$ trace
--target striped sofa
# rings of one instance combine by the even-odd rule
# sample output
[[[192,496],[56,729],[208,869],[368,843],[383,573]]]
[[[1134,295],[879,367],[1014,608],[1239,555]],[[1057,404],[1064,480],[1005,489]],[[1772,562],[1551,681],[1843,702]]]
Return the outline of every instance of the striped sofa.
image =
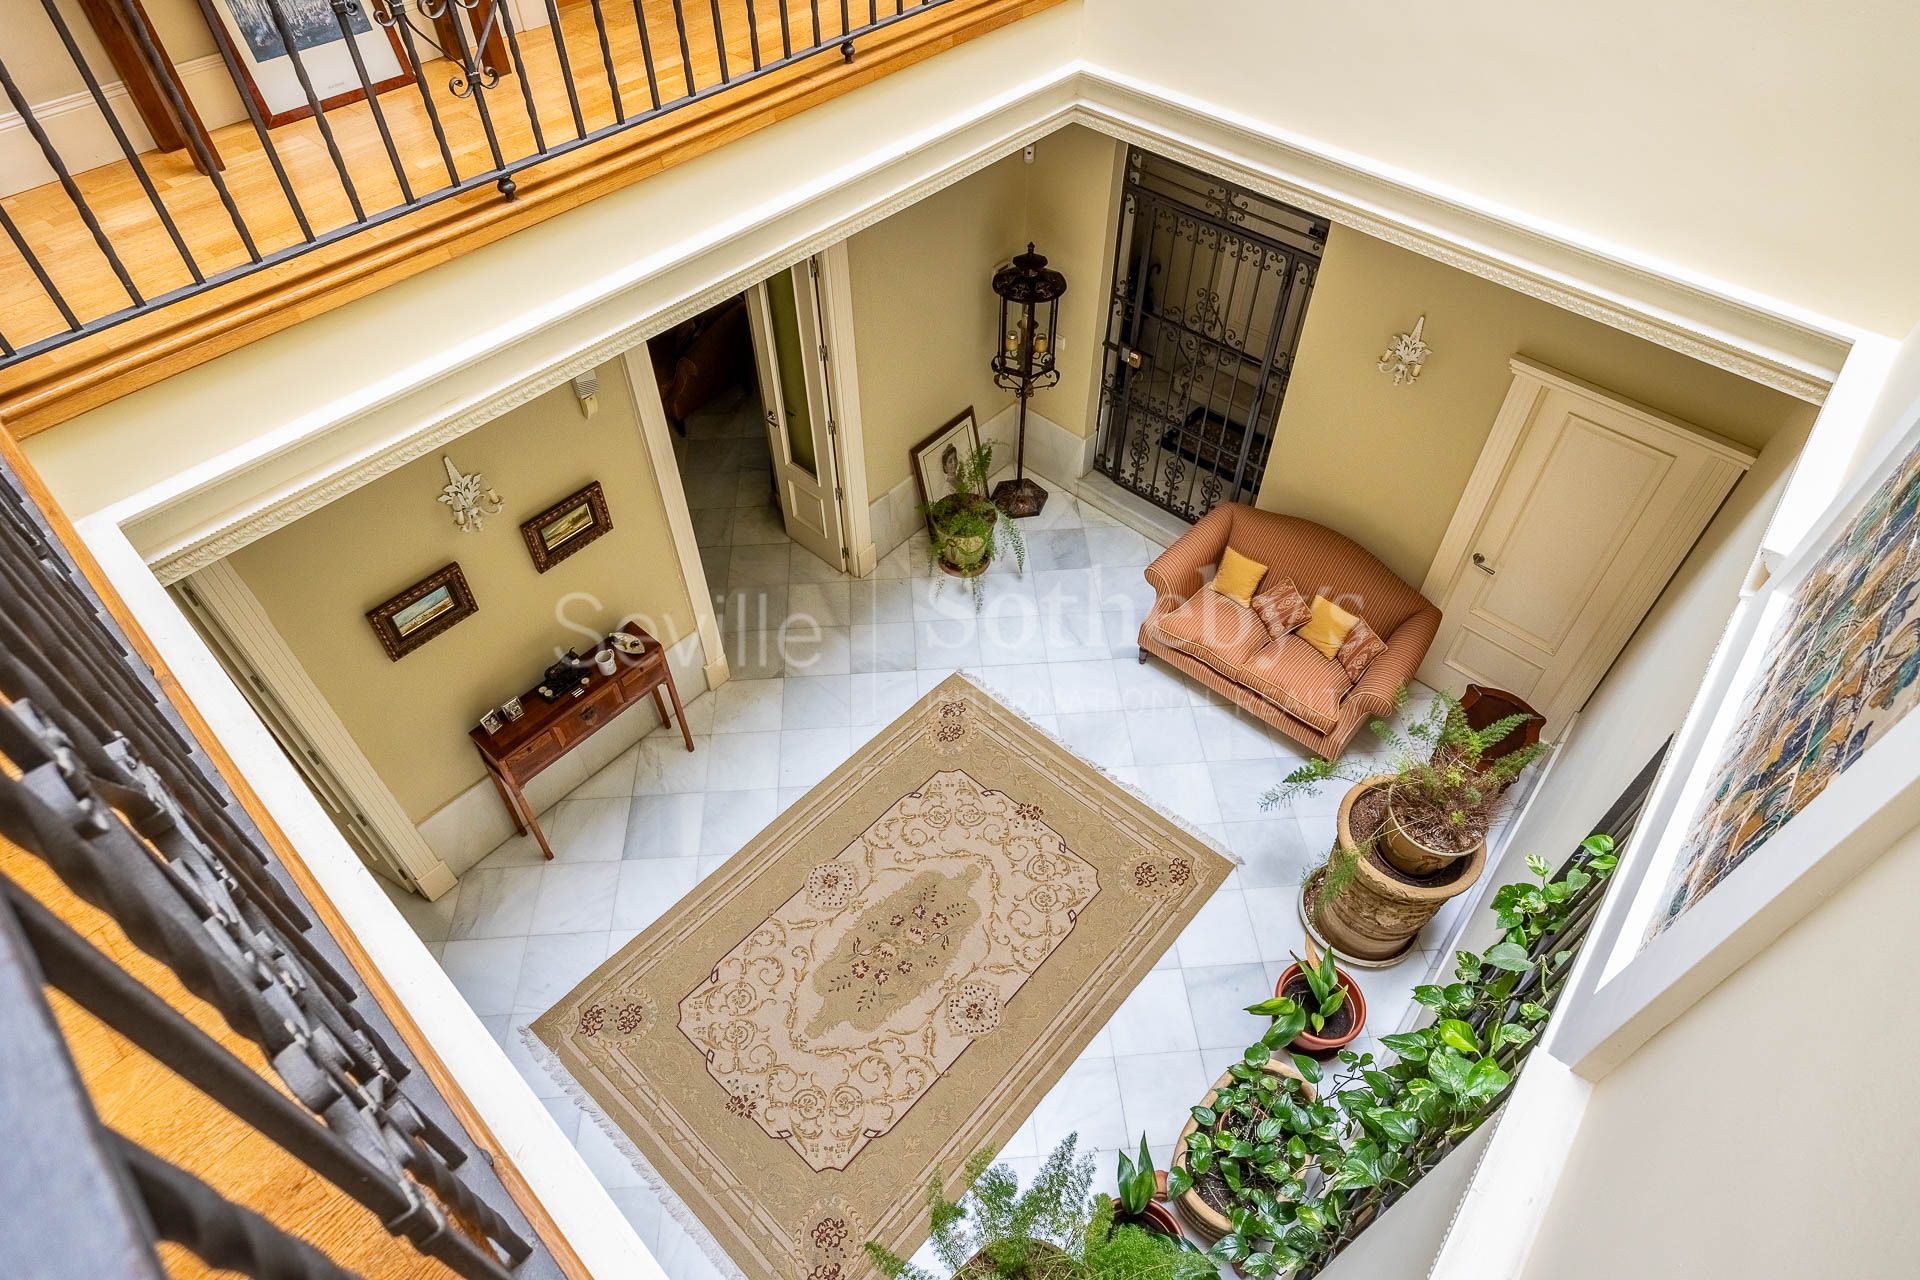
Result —
[[[1158,598],[1140,627],[1140,661],[1154,654],[1327,759],[1339,757],[1361,725],[1393,709],[1395,691],[1412,679],[1439,627],[1441,611],[1351,539],[1312,522],[1239,504],[1224,504],[1213,509],[1144,571]],[[1269,567],[1262,590],[1284,575],[1309,599],[1319,594],[1364,619],[1388,647],[1352,684],[1340,666],[1293,633],[1276,643],[1253,611],[1205,587],[1227,546]]]

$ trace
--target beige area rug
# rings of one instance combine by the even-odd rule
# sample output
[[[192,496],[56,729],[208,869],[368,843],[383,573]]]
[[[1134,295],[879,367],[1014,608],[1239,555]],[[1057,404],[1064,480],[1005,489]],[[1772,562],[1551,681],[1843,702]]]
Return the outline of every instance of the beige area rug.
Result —
[[[689,1209],[733,1270],[753,1279],[848,1280],[871,1273],[861,1246],[873,1238],[906,1255],[925,1239],[924,1186],[938,1167],[952,1176],[972,1152],[1005,1143],[1232,869],[1228,857],[963,677],[953,676],[888,727],[535,1023],[532,1030],[642,1165]]]

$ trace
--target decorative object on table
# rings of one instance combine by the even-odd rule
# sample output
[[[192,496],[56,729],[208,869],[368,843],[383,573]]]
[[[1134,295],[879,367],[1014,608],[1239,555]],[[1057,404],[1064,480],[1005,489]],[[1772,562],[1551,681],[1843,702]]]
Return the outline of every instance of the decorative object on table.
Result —
[[[570,648],[560,659],[546,669],[540,682],[533,692],[548,703],[583,694],[590,678],[589,666]]]
[[[609,640],[613,648],[624,654],[638,654],[644,650],[645,642],[641,637],[621,628],[610,634]]]
[[[695,747],[662,645],[635,624],[628,623],[621,629],[643,644],[638,654],[620,653],[613,676],[604,679],[570,655],[550,668],[542,685],[519,696],[526,713],[492,737],[475,730],[469,735],[519,834],[532,834],[547,859],[554,854],[523,791],[526,785],[628,709],[651,697],[664,725],[678,724],[686,751]],[[549,681],[565,685],[549,696]]]
[[[1113,1219],[1116,1225],[1128,1225],[1184,1243],[1179,1223],[1166,1203],[1166,1174],[1155,1167],[1145,1133],[1141,1137],[1137,1161],[1130,1158],[1125,1150],[1119,1151]]]
[[[606,501],[600,484],[595,480],[521,524],[522,535],[538,572],[543,573],[611,530],[612,526]]]
[[[1024,447],[1029,401],[1035,392],[1056,385],[1061,377],[1055,361],[1059,343],[1058,300],[1068,289],[1064,274],[1047,268],[1047,260],[1030,241],[1025,252],[994,273],[991,286],[1000,299],[996,349],[990,365],[997,385],[1015,392],[1018,404],[1015,477],[996,486],[991,498],[1010,517],[1037,515],[1044,507],[1049,492],[1024,474]]]
[[[859,1242],[868,1239],[908,1256],[922,1237],[913,1212],[943,1152],[968,1151],[1005,1140],[1073,1062],[1232,869],[1227,857],[964,677],[951,676],[878,734],[533,1024],[534,1035],[747,1275],[804,1276],[816,1267],[857,1274]],[[698,1171],[682,1157],[695,1149],[714,1165]],[[776,936],[781,964],[765,964]]]
[[[602,676],[612,676],[616,668],[616,656],[614,648],[610,645],[599,650],[595,653],[593,660],[595,667]]]
[[[369,87],[376,94],[413,82],[414,72],[391,20],[372,17],[370,6],[350,5],[337,9],[327,0],[212,0],[219,19],[215,34],[230,54],[241,81],[236,87],[251,99],[267,126],[275,127],[312,116],[314,101],[325,111],[365,98]],[[312,91],[301,83],[303,72]]]
[[[1376,366],[1379,371],[1390,374],[1394,385],[1412,385],[1418,378],[1432,350],[1423,339],[1424,315],[1421,315],[1410,331],[1394,336]]]
[[[1103,1195],[1089,1199],[1092,1158],[1076,1156],[1077,1135],[1070,1135],[1046,1158],[1024,1192],[1009,1166],[992,1164],[992,1152],[978,1152],[962,1171],[962,1185],[971,1189],[962,1201],[947,1198],[943,1178],[931,1178],[924,1193],[940,1273],[929,1272],[875,1242],[867,1243],[867,1258],[886,1280],[937,1280],[942,1272],[955,1280],[1216,1280],[1215,1265],[1175,1237],[1150,1232],[1136,1224],[1122,1221],[1113,1200]],[[807,1274],[836,1275],[844,1273],[818,1271]]]
[[[1294,953],[1293,961],[1277,980],[1272,998],[1247,1007],[1247,1013],[1276,1019],[1297,1008],[1305,1018],[1301,1029],[1286,1043],[1289,1049],[1321,1060],[1332,1056],[1359,1036],[1366,1022],[1366,1002],[1359,986],[1352,977],[1337,967],[1333,951],[1316,946],[1311,936],[1306,939],[1306,959]]]
[[[1265,1165],[1255,1162],[1259,1124],[1272,1113],[1291,1114],[1290,1106],[1309,1118],[1315,1116],[1317,1064],[1308,1058],[1295,1063],[1277,1055],[1268,1041],[1279,1042],[1293,1020],[1277,1019],[1266,1040],[1218,1078],[1178,1133],[1167,1189],[1183,1220],[1209,1242],[1233,1235],[1231,1185],[1254,1185],[1270,1192],[1282,1192],[1286,1176],[1303,1182],[1315,1153],[1283,1145]]]
[[[489,708],[480,719],[480,727],[490,735],[497,734],[505,726],[500,714],[497,710]]]
[[[501,711],[508,722],[518,721],[525,713],[525,708],[520,696],[514,696],[502,704]]]
[[[365,614],[391,661],[396,661],[475,613],[477,606],[458,563],[450,563]]]
[[[1340,1050],[1338,1075],[1328,1079],[1316,1060],[1295,1054],[1288,1066],[1278,1055],[1304,1022],[1299,1008],[1282,1013],[1231,1069],[1182,1130],[1168,1184],[1186,1218],[1216,1240],[1208,1254],[1246,1276],[1319,1275],[1345,1246],[1499,1109],[1561,993],[1586,934],[1572,922],[1591,915],[1615,864],[1612,836],[1591,835],[1557,874],[1543,858],[1526,859],[1538,882],[1504,885],[1491,903],[1500,932],[1483,953],[1459,951],[1451,984],[1417,985],[1412,995],[1433,1017],[1417,1030],[1380,1037],[1389,1059]],[[1277,1068],[1285,1079],[1264,1076]]]
[[[464,532],[480,532],[486,516],[500,513],[504,505],[500,496],[479,473],[463,475],[449,456],[442,456],[448,482],[438,497],[439,502],[448,506],[458,527]]]
[[[1024,539],[1013,522],[986,495],[985,486],[992,472],[994,447],[990,442],[977,445],[972,453],[958,459],[947,478],[953,485],[952,491],[922,508],[930,529],[929,556],[931,565],[949,575],[969,580],[977,608],[985,601],[979,578],[990,566],[997,548],[1009,547],[1015,552],[1017,568],[1024,573],[1025,554]]]

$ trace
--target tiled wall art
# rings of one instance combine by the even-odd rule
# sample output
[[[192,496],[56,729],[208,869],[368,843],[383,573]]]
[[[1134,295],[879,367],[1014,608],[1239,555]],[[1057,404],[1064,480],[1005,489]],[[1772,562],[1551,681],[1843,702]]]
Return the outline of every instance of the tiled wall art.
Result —
[[[1651,931],[1662,931],[1757,851],[1920,701],[1920,447],[1909,453],[1820,557],[1781,616],[1739,720],[1716,766],[1705,798],[1691,825],[1665,909]]]

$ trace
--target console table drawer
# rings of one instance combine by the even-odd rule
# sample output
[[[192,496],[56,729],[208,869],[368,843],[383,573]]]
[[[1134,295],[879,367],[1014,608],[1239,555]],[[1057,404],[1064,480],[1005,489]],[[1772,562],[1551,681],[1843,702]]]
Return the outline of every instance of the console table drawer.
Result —
[[[517,749],[505,761],[506,767],[515,775],[522,778],[530,777],[564,754],[566,747],[554,731],[548,731]]]
[[[625,704],[626,699],[618,681],[599,682],[561,719],[555,724],[553,732],[557,735],[563,747],[571,747],[601,728],[616,715]]]

